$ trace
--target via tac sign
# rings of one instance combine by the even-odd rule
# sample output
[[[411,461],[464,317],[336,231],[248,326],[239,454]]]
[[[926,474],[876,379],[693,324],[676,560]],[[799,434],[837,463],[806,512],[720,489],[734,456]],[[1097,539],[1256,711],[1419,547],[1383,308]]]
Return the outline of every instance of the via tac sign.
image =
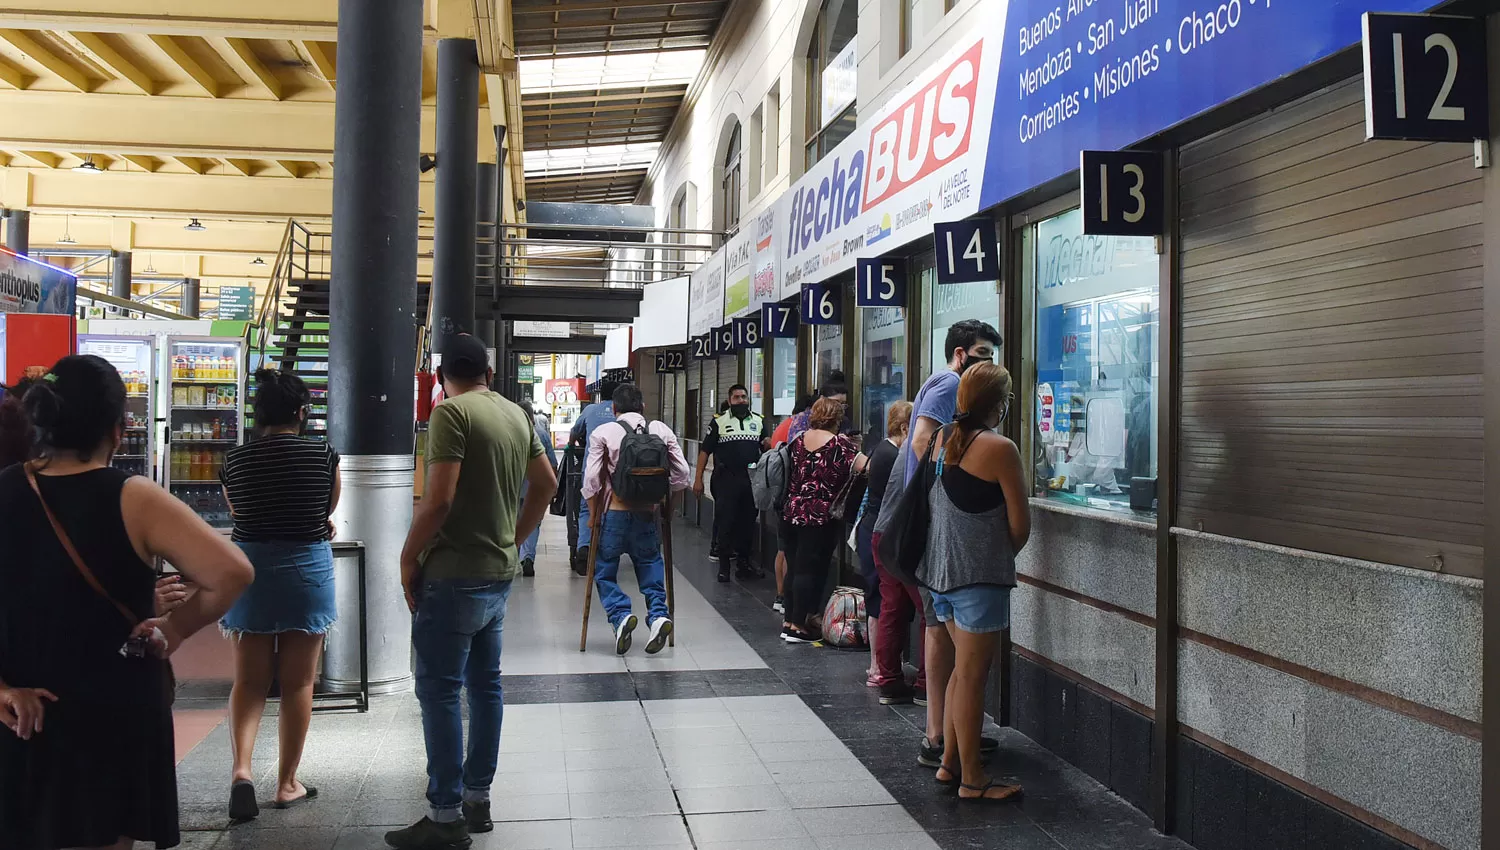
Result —
[[[999,277],[999,261],[994,222],[987,218],[975,218],[952,222],[939,222],[934,225],[934,240],[938,284],[946,284],[997,281]]]
[[[1165,217],[1165,166],[1162,154],[1151,151],[1081,151],[1081,210],[1083,214],[1083,234],[1090,235],[1131,236],[1156,236],[1164,233]]]
[[[764,336],[761,329],[762,316],[753,314],[749,316],[734,319],[732,323],[733,327],[734,347],[737,350],[755,349],[761,346]]]
[[[842,323],[842,294],[837,285],[813,284],[804,284],[801,291],[801,319],[803,323],[811,325],[838,325]]]
[[[692,360],[706,360],[713,359],[715,355],[713,349],[713,332],[690,338],[689,344]]]
[[[793,338],[797,337],[798,319],[796,308],[788,304],[776,303],[765,303],[762,308],[762,333],[765,338]]]
[[[905,261],[895,258],[861,258],[856,261],[856,305],[860,307],[906,307],[907,278]]]
[[[712,344],[714,357],[736,352],[734,327],[732,322],[716,328],[712,331],[713,340]]]
[[[1366,123],[1367,139],[1468,142],[1489,136],[1485,20],[1478,18],[1441,15],[1365,13],[1362,17]]]

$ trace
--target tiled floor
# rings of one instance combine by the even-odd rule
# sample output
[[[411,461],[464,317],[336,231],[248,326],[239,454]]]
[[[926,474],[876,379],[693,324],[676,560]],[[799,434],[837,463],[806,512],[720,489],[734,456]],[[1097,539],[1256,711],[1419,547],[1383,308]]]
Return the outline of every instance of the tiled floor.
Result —
[[[931,771],[914,764],[922,709],[881,706],[863,682],[864,654],[786,645],[775,637],[778,620],[769,610],[770,583],[717,585],[699,530],[677,526],[679,646],[652,659],[637,650],[617,659],[596,602],[588,653],[577,653],[583,583],[567,570],[560,521],[548,519],[536,579],[519,580],[511,598],[504,656],[507,705],[499,775],[494,788],[496,832],[475,838],[475,848],[846,848],[996,848],[1064,850],[1186,847],[1154,834],[1142,814],[1012,730],[989,730],[1003,739],[995,771],[1022,780],[1028,795],[1021,804],[964,805],[934,785]],[[383,847],[383,832],[424,814],[425,766],[418,705],[407,695],[379,699],[369,714],[317,715],[304,759],[304,779],[320,788],[320,800],[287,812],[266,810],[255,822],[228,828],[225,812],[229,751],[227,728],[218,726],[182,760],[179,773],[187,847],[223,850],[320,850]],[[269,796],[275,769],[275,717],[265,718],[256,765],[262,797]]]

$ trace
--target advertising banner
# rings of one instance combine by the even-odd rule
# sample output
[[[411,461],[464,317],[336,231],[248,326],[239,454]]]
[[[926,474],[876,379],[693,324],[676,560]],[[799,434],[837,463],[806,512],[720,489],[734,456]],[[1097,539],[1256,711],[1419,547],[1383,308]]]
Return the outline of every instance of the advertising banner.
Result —
[[[779,201],[781,232],[787,243],[781,250],[783,266],[782,296],[799,291],[802,284],[818,282],[853,268],[856,256],[876,256],[930,233],[932,219],[957,220],[978,212],[984,163],[983,142],[990,134],[990,118],[999,66],[999,37],[966,40],[931,65],[848,138],[806,172]]]
[[[690,274],[689,291],[689,323],[688,332],[690,336],[702,336],[723,323],[725,287],[725,252],[721,249]]]
[[[820,126],[826,126],[843,112],[857,97],[858,70],[857,65],[857,37],[852,37],[823,71],[821,77]]]
[[[765,302],[779,300],[780,265],[775,236],[779,208],[779,200],[755,218],[752,225],[754,240],[752,258],[751,305],[758,311]]]
[[[76,308],[77,278],[60,268],[0,249],[0,312],[27,313],[73,314]]]
[[[1369,0],[1227,0],[1213,4],[1191,0],[1066,0],[1010,0],[1003,25],[1003,50],[979,208],[988,208],[1077,168],[1081,150],[1113,150],[1126,147],[1361,41],[1361,14],[1369,9]],[[1379,6],[1382,12],[1420,12],[1436,4],[1431,0],[1387,0]]]
[[[725,274],[724,315],[725,320],[749,313],[752,309],[753,237],[752,228],[743,228],[726,242],[724,252]]]
[[[514,321],[512,333],[515,337],[530,338],[569,338],[571,334],[570,324],[566,322],[532,321]]]

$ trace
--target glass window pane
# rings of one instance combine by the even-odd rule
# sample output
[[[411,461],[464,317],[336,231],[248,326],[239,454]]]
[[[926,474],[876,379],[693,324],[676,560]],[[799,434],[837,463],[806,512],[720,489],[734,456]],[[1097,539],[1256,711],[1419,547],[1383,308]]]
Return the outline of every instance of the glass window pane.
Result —
[[[773,372],[770,389],[773,394],[773,414],[778,417],[789,416],[795,406],[796,394],[796,340],[789,338],[776,338],[773,342]]]
[[[1081,212],[1074,210],[1039,223],[1029,241],[1036,308],[1035,483],[1037,494],[1088,506],[1124,510],[1130,507],[1132,486],[1144,493],[1153,492],[1157,466],[1156,452],[1157,346],[1159,260],[1152,238],[1083,236]]]
[[[815,388],[822,385],[833,370],[843,370],[843,340],[844,332],[841,325],[817,325],[814,330],[815,374]]]
[[[756,413],[762,412],[762,402],[765,396],[764,376],[764,350],[757,347],[744,352],[744,372],[746,376],[746,384],[750,399],[751,410]]]
[[[861,361],[860,426],[866,436],[865,445],[871,446],[885,437],[886,412],[889,404],[905,397],[906,326],[904,309],[888,307],[861,308]]]
[[[947,364],[951,352],[945,350],[947,332],[952,325],[964,320],[979,319],[1000,330],[1000,304],[995,283],[990,281],[962,284],[936,285],[935,272],[927,268],[923,273],[923,289],[931,293],[928,314],[929,318],[926,351],[927,361],[924,365],[927,375]]]

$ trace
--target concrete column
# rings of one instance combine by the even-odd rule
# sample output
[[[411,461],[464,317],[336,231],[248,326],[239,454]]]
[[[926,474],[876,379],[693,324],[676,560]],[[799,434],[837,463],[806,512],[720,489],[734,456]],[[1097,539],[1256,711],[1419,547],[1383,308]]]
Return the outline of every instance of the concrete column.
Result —
[[[413,374],[415,370],[417,231],[423,25],[423,0],[338,0],[339,79],[336,91],[330,320],[329,439],[342,455],[343,496],[334,518],[340,541],[360,541],[365,547],[370,680],[376,693],[408,688],[411,676],[410,619],[399,584],[399,556],[411,518],[414,474]],[[330,670],[357,670],[357,660],[329,658]],[[347,675],[329,675],[332,687],[350,687]],[[354,612],[339,611],[350,626]]]
[[[435,211],[432,338],[434,352],[443,352],[447,339],[457,333],[473,333],[475,314],[476,223],[478,215],[477,166],[478,99],[479,72],[475,43],[468,39],[443,39],[438,42],[437,83]]]
[[[184,280],[182,287],[181,312],[192,319],[200,318],[201,312],[200,302],[201,290],[201,279],[189,278]]]
[[[132,280],[132,253],[128,251],[114,251],[111,258],[111,279],[110,292],[112,296],[125,300],[133,299]],[[113,308],[109,311],[117,316],[124,313],[117,308]]]
[[[23,255],[29,254],[29,210],[11,209],[6,214],[6,247],[13,252]]]

